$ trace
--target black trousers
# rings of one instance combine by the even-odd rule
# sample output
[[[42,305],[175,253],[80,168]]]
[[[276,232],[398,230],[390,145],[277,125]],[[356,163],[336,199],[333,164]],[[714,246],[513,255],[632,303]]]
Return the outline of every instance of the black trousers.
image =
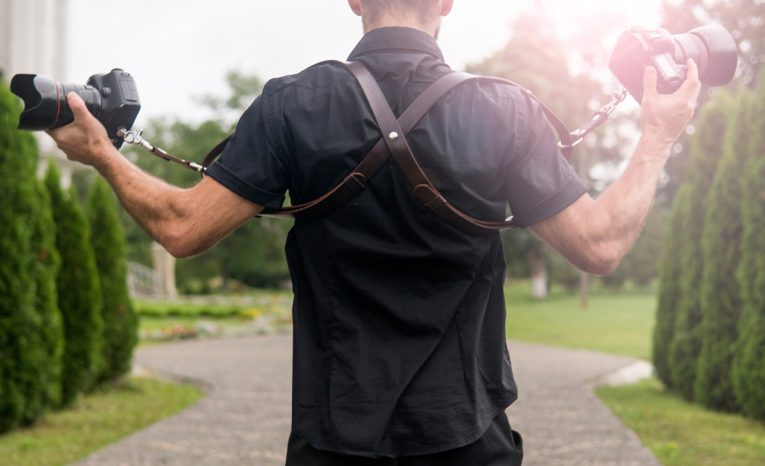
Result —
[[[339,454],[315,449],[305,441],[294,434],[290,435],[287,454],[286,466],[520,466],[523,458],[521,435],[512,430],[504,411],[493,420],[485,434],[477,441],[469,445],[452,450],[428,455],[377,459]]]

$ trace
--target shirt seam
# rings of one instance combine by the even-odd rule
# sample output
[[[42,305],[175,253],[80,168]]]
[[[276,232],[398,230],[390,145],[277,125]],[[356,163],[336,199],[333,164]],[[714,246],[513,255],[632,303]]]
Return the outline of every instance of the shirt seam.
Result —
[[[522,219],[535,210],[539,210],[543,206],[552,200],[571,189],[572,189],[572,185],[579,179],[572,172],[561,184],[561,188],[554,193],[548,196],[522,212],[517,214],[513,213],[514,218]],[[537,223],[545,219],[543,218],[535,223]]]
[[[220,163],[217,163],[211,166],[207,175],[218,181],[215,171],[216,169],[224,172],[239,184],[247,188],[257,195],[265,197],[271,200],[277,201],[283,198],[282,194],[273,193],[260,189],[246,181]],[[247,196],[250,197],[258,197],[256,196]],[[259,200],[254,202],[259,203]]]

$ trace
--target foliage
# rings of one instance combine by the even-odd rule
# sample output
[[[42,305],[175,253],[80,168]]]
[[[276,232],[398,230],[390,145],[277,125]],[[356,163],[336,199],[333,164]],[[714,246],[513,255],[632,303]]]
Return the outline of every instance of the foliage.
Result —
[[[96,232],[92,236],[91,240],[99,278],[102,298],[103,342],[101,351],[104,362],[100,376],[100,380],[113,380],[128,372],[131,367],[133,349],[137,341],[138,318],[130,301],[127,284],[127,269],[125,235],[119,219],[117,202],[110,188],[103,179],[98,179],[92,186],[88,201],[88,209],[91,231]]]
[[[738,335],[737,327],[742,304],[739,285],[736,279],[736,270],[740,261],[742,229],[741,214],[742,187],[740,181],[744,178],[749,152],[749,138],[753,128],[749,124],[751,116],[750,93],[742,93],[737,100],[738,111],[734,115],[727,136],[724,154],[711,187],[704,231],[702,237],[703,273],[699,292],[702,315],[701,331],[702,347],[699,356],[695,392],[695,396],[698,401],[714,409],[733,411],[737,407],[731,383],[730,371]]]
[[[673,382],[670,367],[669,353],[675,330],[676,312],[680,296],[680,278],[682,271],[681,254],[684,241],[683,228],[687,221],[692,201],[689,187],[684,185],[675,199],[670,219],[669,232],[666,237],[660,273],[660,285],[656,315],[656,323],[653,333],[652,360],[657,376],[666,386],[673,388]]]
[[[248,314],[251,310],[249,306],[243,305],[219,304],[194,304],[163,302],[138,302],[136,305],[136,310],[139,315],[143,317],[196,317],[219,318],[229,318],[248,317]]]
[[[74,200],[63,192],[60,186],[60,176],[55,166],[50,165],[46,174],[45,183],[50,196],[56,228],[56,246],[61,256],[61,267],[57,276],[58,302],[62,317],[65,337],[62,380],[62,404],[71,403],[78,393],[91,389],[102,366],[101,350],[103,330],[103,321],[101,316],[102,300],[99,279],[92,247],[90,243],[90,233],[86,218]]]
[[[732,379],[736,397],[744,413],[765,422],[765,339],[765,237],[763,233],[765,225],[765,159],[765,102],[765,84],[763,84],[756,95],[750,131],[752,136],[750,148],[752,156],[746,168],[744,180],[742,217],[743,229],[741,248],[741,260],[737,275],[741,288],[741,296],[744,303],[738,329],[740,335],[733,360]]]
[[[674,335],[670,346],[669,359],[673,387],[679,391],[686,399],[693,399],[696,375],[697,358],[701,349],[700,325],[702,318],[699,291],[704,261],[702,254],[701,237],[704,229],[709,196],[709,187],[712,183],[716,168],[723,152],[724,137],[729,126],[732,104],[730,96],[722,93],[719,98],[707,105],[700,116],[697,135],[692,141],[688,186],[691,203],[680,231],[684,236],[680,249],[680,261],[682,269],[680,276],[680,294],[677,305]]]
[[[32,239],[34,264],[31,270],[35,281],[35,307],[38,311],[40,316],[40,332],[41,344],[46,356],[44,377],[41,383],[47,406],[55,407],[60,404],[62,388],[61,384],[64,343],[63,325],[58,304],[58,295],[56,287],[56,279],[60,265],[60,256],[56,248],[55,235],[56,228],[53,218],[49,196],[47,191],[40,181],[35,180],[35,184],[38,203],[31,239]]]
[[[765,464],[765,426],[738,416],[708,411],[697,405],[689,404],[676,395],[665,391],[654,378],[633,385],[616,387],[604,387],[597,389],[596,393],[605,402],[657,457],[663,466],[747,466]]]
[[[48,211],[39,194],[35,173],[37,158],[37,148],[31,135],[17,131],[15,127],[20,108],[17,101],[0,81],[0,170],[4,176],[0,177],[0,189],[3,199],[0,209],[0,309],[0,433],[23,423],[30,423],[42,413],[46,406],[55,401],[55,386],[47,386],[59,363],[54,350],[56,343],[46,340],[56,332],[49,333],[45,325],[55,322],[55,309],[49,301],[50,283],[46,283],[47,264],[44,258],[37,259],[36,254],[44,254],[49,246],[38,230],[45,219],[41,217]]]
[[[174,384],[147,378],[132,378],[125,382],[106,385],[84,398],[70,409],[46,415],[43,422],[38,426],[10,433],[0,438],[0,466],[45,466],[72,463],[103,447],[182,410],[201,398],[203,394],[195,387]]]

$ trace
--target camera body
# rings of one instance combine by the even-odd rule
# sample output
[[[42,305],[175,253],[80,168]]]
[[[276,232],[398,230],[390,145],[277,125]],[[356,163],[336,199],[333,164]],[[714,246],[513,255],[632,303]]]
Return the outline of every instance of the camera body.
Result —
[[[74,117],[65,97],[70,92],[74,92],[82,97],[89,111],[103,124],[112,143],[119,149],[124,141],[118,134],[118,130],[131,128],[141,108],[138,92],[133,77],[128,73],[120,69],[113,69],[110,73],[92,75],[85,85],[77,84],[64,84],[42,76],[30,74],[16,74],[11,81],[11,90],[24,101],[25,107],[19,118],[19,129],[30,130],[42,130],[58,128],[72,122]]]
[[[652,65],[658,72],[658,91],[665,94],[674,93],[686,79],[686,59],[693,59],[698,66],[700,82],[705,85],[718,86],[726,84],[733,79],[738,64],[737,46],[731,34],[721,26],[712,24],[694,29],[685,34],[673,35],[663,29],[648,30],[644,29],[633,29],[622,34],[612,54],[609,65],[612,71],[628,91],[638,102],[642,101],[644,68]]]

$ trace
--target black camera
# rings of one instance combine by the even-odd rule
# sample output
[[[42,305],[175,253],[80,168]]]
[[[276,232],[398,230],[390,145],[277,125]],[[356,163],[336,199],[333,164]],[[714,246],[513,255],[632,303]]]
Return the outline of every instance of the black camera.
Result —
[[[686,79],[686,59],[693,59],[698,66],[700,82],[705,85],[718,86],[727,84],[734,76],[737,67],[738,59],[736,42],[729,32],[721,26],[712,24],[694,29],[685,34],[673,35],[663,29],[651,30],[633,29],[622,34],[612,54],[609,66],[618,79],[638,102],[642,101],[644,69],[650,65],[658,71],[658,92],[667,94],[676,91]]]
[[[119,149],[124,141],[118,134],[118,130],[131,128],[140,110],[140,102],[134,79],[130,74],[120,69],[113,69],[110,73],[91,76],[86,85],[74,84],[64,84],[42,76],[30,74],[16,74],[11,81],[11,90],[24,101],[25,107],[19,118],[19,129],[28,130],[42,130],[58,128],[72,122],[74,117],[66,99],[68,93],[75,92],[83,99],[89,111],[105,126],[108,135],[115,147]]]

